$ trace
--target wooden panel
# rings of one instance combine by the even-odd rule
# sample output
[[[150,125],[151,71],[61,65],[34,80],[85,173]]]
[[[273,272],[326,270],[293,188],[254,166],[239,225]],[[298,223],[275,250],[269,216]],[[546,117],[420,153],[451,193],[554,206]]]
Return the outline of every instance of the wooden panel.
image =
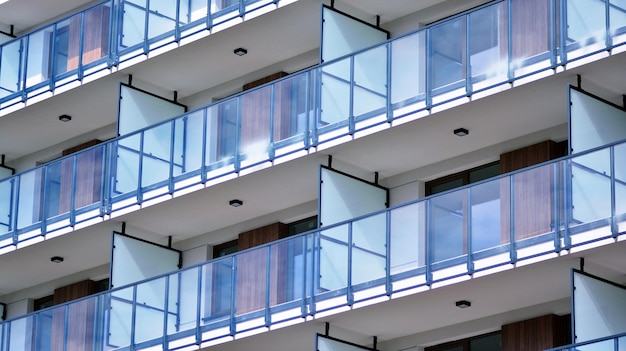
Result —
[[[511,192],[514,198],[514,230],[516,241],[545,233],[553,231],[554,185],[554,170],[552,166],[544,166],[526,172],[515,174],[512,179],[512,191],[507,187],[502,187],[501,200],[502,221],[501,223],[502,243],[510,242],[510,205]],[[550,160],[562,156],[562,147],[558,144],[549,140],[500,155],[500,164],[501,174],[517,170]]]
[[[85,12],[84,17],[83,49],[82,64],[86,64],[94,61],[106,55],[108,51],[109,18],[110,16],[109,9],[104,6],[99,6]],[[80,40],[82,20],[81,16],[77,15],[70,19],[67,71],[77,68],[79,64],[80,46]]]
[[[513,0],[511,4],[513,16],[511,25],[512,29],[512,50],[513,60],[521,58],[528,58],[548,51],[550,35],[549,22],[550,6],[548,0]]]
[[[290,132],[290,108],[291,104],[290,85],[283,83],[276,87],[272,96],[272,87],[269,86],[255,91],[249,92],[241,97],[240,126],[239,130],[240,134],[239,151],[243,153],[254,153],[266,151],[270,141],[270,133],[273,133],[275,140],[280,140],[288,136]],[[233,151],[231,139],[235,138],[235,124],[237,120],[235,113],[231,106],[231,111],[220,109],[219,128],[221,134],[217,153],[219,156],[228,155]],[[276,79],[286,76],[286,72],[280,72],[244,85],[243,90],[248,90]],[[273,97],[274,103],[274,126],[272,131],[271,112]]]
[[[502,351],[539,351],[567,344],[567,325],[568,320],[565,316],[547,315],[527,320],[509,324],[502,326]]]
[[[551,160],[560,156],[559,153],[559,147],[556,142],[549,140],[542,142],[509,152],[500,155],[500,165],[501,173],[507,173],[537,164]]]
[[[243,91],[245,91],[264,84],[280,78],[284,77],[288,75],[286,72],[279,72],[260,79],[243,85]]]
[[[245,232],[239,235],[238,244],[238,250],[243,250],[284,238],[288,236],[288,230],[287,225],[279,222],[272,224]]]
[[[269,141],[271,131],[275,140],[280,140],[289,136],[290,130],[290,121],[291,91],[289,82],[285,82],[274,86],[272,96],[272,87],[270,86],[242,95],[241,135],[241,150],[245,152],[256,144],[261,144],[266,145]],[[287,75],[284,71],[244,85],[244,91],[269,82]],[[273,108],[273,131],[271,123],[272,103],[274,103]]]
[[[240,137],[240,153],[254,153],[267,150],[267,146],[270,138],[271,122],[270,118],[271,98],[271,88],[267,87],[262,89],[250,92],[242,96],[241,100]],[[257,150],[260,146],[264,150]]]
[[[89,350],[93,348],[94,315],[95,299],[86,299],[72,304],[67,308],[61,307],[54,310],[52,317],[52,335],[51,350],[56,351],[66,350],[69,351],[76,351]],[[88,296],[97,292],[97,287],[95,282],[91,280],[86,280],[63,287],[55,289],[54,294],[54,305]],[[66,342],[68,348],[63,349],[65,334],[65,321],[68,320]],[[68,315],[66,320],[66,311]]]
[[[237,261],[237,288],[236,313],[241,314],[265,308],[267,291],[267,264],[269,256],[271,266],[269,287],[270,291],[270,304],[276,304],[285,301],[286,293],[286,253],[283,247],[273,246],[271,253],[267,250],[257,250],[239,254]],[[280,222],[242,233],[239,237],[239,250],[243,250],[275,241],[288,236],[288,226]]]
[[[298,101],[292,101],[298,98],[291,95],[293,90],[295,93],[296,86],[291,87],[293,79],[288,79],[281,82],[275,86],[274,93],[274,117],[273,134],[274,142],[282,140],[292,136],[292,128],[297,128],[295,119],[292,126],[292,106],[295,110]],[[293,118],[296,118],[295,114]]]
[[[70,148],[66,149],[62,151],[62,156],[66,156],[71,154],[98,144],[102,142],[101,141],[96,139],[89,141]]]
[[[54,296],[53,301],[54,305],[70,301],[90,295],[96,293],[96,285],[94,281],[90,280],[86,280],[63,287],[54,290]]]
[[[76,177],[74,207],[79,208],[92,204],[100,200],[100,190],[102,183],[102,172],[103,152],[103,148],[95,148],[84,152],[76,156]],[[59,213],[64,213],[70,211],[72,205],[71,201],[73,180],[74,158],[70,157],[62,161],[59,202]],[[63,155],[67,155],[100,143],[99,139],[91,141],[63,151]]]

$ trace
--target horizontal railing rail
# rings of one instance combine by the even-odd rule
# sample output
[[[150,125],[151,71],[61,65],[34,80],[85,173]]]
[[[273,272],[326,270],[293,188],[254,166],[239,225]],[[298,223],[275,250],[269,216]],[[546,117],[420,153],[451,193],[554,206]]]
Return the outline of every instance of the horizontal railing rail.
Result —
[[[144,349],[157,346],[168,349],[198,345],[204,346],[232,339],[234,335],[279,324],[302,322],[307,317],[331,310],[429,287],[458,277],[497,272],[500,268],[528,260],[548,259],[569,249],[608,240],[615,242],[617,236],[626,234],[626,165],[620,161],[626,159],[626,140],[605,146],[385,209],[152,278],[6,321],[0,324],[0,351],[46,349],[52,345],[72,345],[83,349],[104,350],[114,348]]]
[[[552,348],[544,351],[580,351],[591,350],[614,351],[618,351],[623,350],[626,345],[626,333],[621,333],[619,334],[613,335],[588,341],[584,342],[571,344],[563,346]]]
[[[78,224],[101,220],[104,216],[161,196],[165,196],[224,177],[228,177],[281,158],[291,158],[306,154],[310,148],[351,136],[360,131],[378,127],[436,106],[527,77],[626,43],[626,37],[621,29],[626,23],[603,3],[545,0],[547,14],[545,26],[532,33],[520,32],[525,22],[537,19],[537,14],[524,7],[525,1],[507,0],[489,4],[402,36],[286,77],[113,140],[0,181],[0,252],[9,250],[56,231],[71,230]],[[448,49],[470,48],[457,57],[463,69],[457,71],[445,64],[440,54],[453,55]],[[82,23],[99,13],[104,15],[107,2],[78,13]],[[221,16],[233,9],[242,12],[251,3],[261,6],[264,1],[242,3],[214,13]],[[152,1],[141,19],[145,29],[148,25],[151,11],[167,14],[166,10],[149,8]],[[582,22],[574,14],[595,12],[592,23]],[[34,42],[26,37],[3,45]],[[73,21],[70,17],[53,25],[53,29]],[[592,35],[583,35],[582,25],[586,31],[595,28]],[[177,20],[186,12],[176,11]],[[517,43],[518,37],[524,37],[524,43]],[[459,42],[449,43],[450,36]]]

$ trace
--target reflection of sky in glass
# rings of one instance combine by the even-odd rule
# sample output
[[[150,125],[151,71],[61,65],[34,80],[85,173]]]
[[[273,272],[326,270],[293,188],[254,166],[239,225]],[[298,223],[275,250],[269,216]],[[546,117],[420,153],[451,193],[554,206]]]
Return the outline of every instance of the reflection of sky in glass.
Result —
[[[500,199],[496,199],[478,204],[472,205],[472,252],[494,247],[500,245],[501,240],[500,229]]]

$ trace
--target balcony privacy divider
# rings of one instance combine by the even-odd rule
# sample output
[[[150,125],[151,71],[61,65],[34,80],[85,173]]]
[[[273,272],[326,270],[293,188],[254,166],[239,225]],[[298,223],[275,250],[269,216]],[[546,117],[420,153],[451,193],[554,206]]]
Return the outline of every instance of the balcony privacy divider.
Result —
[[[29,348],[46,349],[52,345],[80,345],[97,350],[124,347],[139,349],[160,346],[168,349],[199,344],[203,345],[228,340],[236,334],[277,325],[302,322],[307,317],[369,301],[379,301],[421,290],[452,279],[487,274],[514,267],[518,262],[543,260],[566,254],[569,249],[591,247],[614,242],[626,232],[626,163],[626,140],[411,202],[364,215],[203,263],[10,320],[0,324],[0,351],[23,350]],[[516,220],[528,208],[547,208],[546,222],[535,226],[525,226]],[[541,185],[546,192],[545,196],[524,196],[516,190],[529,182]],[[341,271],[335,274],[351,279],[334,280],[332,285],[321,284],[329,266]],[[256,279],[250,279],[250,261],[255,263]],[[583,207],[594,209],[580,216],[575,209]],[[595,189],[592,197],[577,194]],[[599,163],[608,173],[594,169]]]

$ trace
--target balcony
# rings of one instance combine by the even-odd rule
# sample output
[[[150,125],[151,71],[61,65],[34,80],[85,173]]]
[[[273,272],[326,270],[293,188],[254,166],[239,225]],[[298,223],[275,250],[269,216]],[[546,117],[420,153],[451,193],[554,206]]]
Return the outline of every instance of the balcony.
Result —
[[[4,322],[0,326],[0,349],[9,351],[66,347],[70,349],[170,349],[202,347],[231,340],[235,336],[305,321],[306,317],[315,317],[363,304],[378,303],[440,285],[490,274],[506,269],[621,240],[626,232],[626,173],[626,141],[614,144],[373,213],[137,283]]]
[[[590,350],[596,350],[617,351],[623,349],[623,346],[626,341],[626,333],[620,334],[598,339],[589,341],[582,343],[578,343],[561,347],[551,349],[545,351],[573,351],[577,350],[581,351]]]
[[[556,1],[545,2],[547,20],[544,27],[521,40],[522,28],[537,18],[520,4],[501,1],[456,16],[423,29],[323,64],[141,130],[0,181],[0,251],[5,252],[164,200],[295,158],[422,117],[447,106],[465,102],[467,98],[493,93],[560,70],[588,59],[607,56],[607,52],[618,51],[626,38],[618,25],[625,12],[613,5],[609,8],[595,2],[585,2],[578,5]],[[603,14],[580,21],[576,15],[582,12]],[[442,51],[450,48],[470,48],[454,53]],[[455,37],[456,45],[439,45]],[[600,31],[582,31],[583,25]],[[151,17],[145,12],[144,21]]]
[[[23,36],[0,45],[0,110],[22,106],[30,99],[47,96],[58,88],[75,86],[76,83],[95,79],[124,64],[129,65],[138,57],[144,55],[156,55],[167,46],[208,30],[215,32],[277,8],[279,1],[271,0],[179,1],[164,3],[133,0],[108,0]]]

